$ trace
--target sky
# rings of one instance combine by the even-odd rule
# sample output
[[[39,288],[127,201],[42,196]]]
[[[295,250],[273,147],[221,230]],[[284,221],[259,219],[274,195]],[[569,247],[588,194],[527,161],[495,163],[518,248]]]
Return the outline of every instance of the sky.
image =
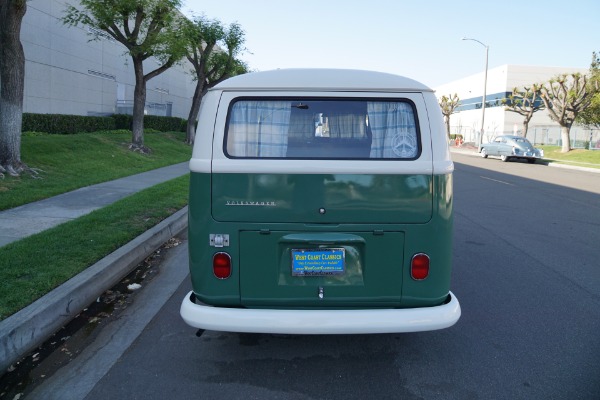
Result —
[[[274,0],[183,0],[183,13],[189,16],[202,14],[211,19],[216,19],[227,25],[237,21],[245,32],[245,51],[240,57],[252,70],[261,71],[283,68],[343,68],[372,70],[407,76],[433,88],[483,71],[485,67],[485,46],[474,41],[462,41],[463,37],[476,39],[489,47],[489,69],[506,64],[585,68],[589,68],[593,51],[600,52],[600,0],[478,0],[445,0],[300,0],[296,1]]]

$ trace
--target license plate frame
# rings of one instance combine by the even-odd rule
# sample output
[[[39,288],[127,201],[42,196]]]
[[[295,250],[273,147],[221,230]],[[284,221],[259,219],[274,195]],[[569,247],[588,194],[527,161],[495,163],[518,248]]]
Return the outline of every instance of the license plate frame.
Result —
[[[308,248],[291,249],[291,270],[292,276],[303,277],[312,277],[337,276],[345,274],[346,269],[345,256],[345,248],[341,247],[335,248],[322,248],[316,249],[312,248]]]

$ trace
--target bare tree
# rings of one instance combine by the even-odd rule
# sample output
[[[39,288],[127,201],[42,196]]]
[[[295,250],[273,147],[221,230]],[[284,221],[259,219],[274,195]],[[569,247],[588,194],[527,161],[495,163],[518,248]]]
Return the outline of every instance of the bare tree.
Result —
[[[133,62],[135,77],[134,99],[132,125],[132,142],[130,149],[143,152],[149,151],[144,145],[143,126],[144,111],[146,96],[146,82],[167,70],[182,58],[184,54],[183,42],[175,27],[178,9],[181,5],[181,0],[80,0],[83,11],[71,5],[67,6],[65,15],[62,20],[64,24],[72,26],[85,25],[97,29],[91,33],[94,39],[101,39],[107,34],[115,40],[125,46]],[[144,60],[154,57],[161,62],[159,67],[147,73],[144,72]]]
[[[24,87],[25,61],[24,53],[20,38],[21,24],[27,8],[26,0],[0,0],[0,178],[3,178],[6,173],[12,176],[17,176],[26,169],[30,171],[21,160],[21,137]]]
[[[537,84],[534,84],[529,87],[524,87],[522,91],[515,87],[507,100],[505,99],[501,101],[505,106],[505,110],[508,111],[517,113],[523,116],[523,137],[527,136],[528,127],[529,123],[535,112],[546,108],[540,96],[541,85]]]
[[[589,106],[595,93],[598,89],[598,81],[595,85],[595,88],[589,87],[587,76],[577,73],[571,74],[563,74],[556,77],[541,86],[540,94],[542,99],[551,119],[558,123],[561,127],[562,152],[568,152],[571,150],[570,141],[570,130],[579,113]]]
[[[460,106],[460,100],[457,94],[446,96],[444,95],[440,98],[439,103],[444,119],[446,127],[448,137],[450,137],[450,116],[455,112],[456,108]]]
[[[239,24],[233,23],[225,28],[219,20],[210,20],[203,16],[194,19],[194,21],[185,20],[181,29],[185,32],[186,52],[186,57],[193,66],[196,83],[195,91],[187,122],[186,133],[186,140],[187,144],[193,144],[195,137],[195,124],[197,119],[202,98],[210,88],[230,77],[248,72],[247,65],[236,58],[243,48],[245,34]]]

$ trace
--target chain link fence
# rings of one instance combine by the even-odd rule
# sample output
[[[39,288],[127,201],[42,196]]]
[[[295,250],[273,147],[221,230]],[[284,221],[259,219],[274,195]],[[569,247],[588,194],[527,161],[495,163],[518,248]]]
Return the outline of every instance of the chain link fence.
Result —
[[[144,115],[167,116],[171,116],[172,105],[169,103],[145,102]],[[133,115],[133,100],[118,100],[116,103],[116,114],[124,114]]]
[[[581,127],[575,127],[570,130],[570,147],[574,149],[581,149],[600,150],[600,130],[594,129],[588,129]],[[560,127],[538,127],[529,128],[527,134],[527,139],[534,144],[541,145],[551,145],[562,146],[561,130]]]
[[[572,128],[570,132],[571,149],[581,149],[600,150],[600,129],[589,129],[577,126]],[[539,126],[529,127],[527,134],[527,139],[535,145],[551,145],[562,146],[561,130],[560,126],[551,125],[553,126]],[[479,134],[479,130],[472,127],[458,126],[451,126],[451,133],[461,135],[465,142],[477,143]],[[522,130],[513,131],[495,132],[488,134],[484,133],[482,142],[485,143],[492,141],[494,137],[502,135],[522,135]]]

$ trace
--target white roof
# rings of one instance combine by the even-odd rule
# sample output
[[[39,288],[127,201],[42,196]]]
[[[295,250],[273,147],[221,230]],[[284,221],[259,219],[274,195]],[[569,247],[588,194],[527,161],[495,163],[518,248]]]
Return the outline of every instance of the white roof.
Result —
[[[299,90],[354,91],[412,92],[433,91],[420,82],[401,76],[379,72],[345,69],[279,69],[270,71],[248,73],[230,78],[215,86],[212,90]]]

